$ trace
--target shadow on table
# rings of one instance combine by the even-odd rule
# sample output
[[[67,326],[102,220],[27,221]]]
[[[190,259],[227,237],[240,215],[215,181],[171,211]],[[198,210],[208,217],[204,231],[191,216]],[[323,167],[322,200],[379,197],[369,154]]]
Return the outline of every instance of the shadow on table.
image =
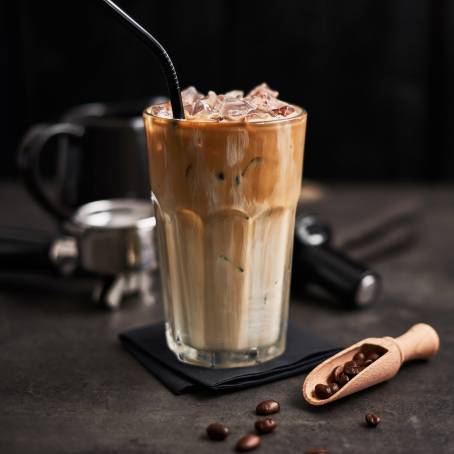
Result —
[[[3,291],[2,299],[5,303],[11,301],[19,308],[26,307],[29,312],[35,311],[39,312],[77,314],[111,314],[114,313],[100,303],[95,303],[91,297],[96,284],[93,279],[67,278],[63,277],[41,276],[23,273],[21,275],[0,273],[0,291]],[[141,305],[135,294],[124,298],[122,302],[121,312],[131,310]]]
[[[314,306],[323,308],[333,312],[343,313],[358,310],[350,307],[347,307],[333,297],[324,293],[320,291],[311,290],[303,293],[297,292],[292,291],[291,298],[292,301],[298,304]]]

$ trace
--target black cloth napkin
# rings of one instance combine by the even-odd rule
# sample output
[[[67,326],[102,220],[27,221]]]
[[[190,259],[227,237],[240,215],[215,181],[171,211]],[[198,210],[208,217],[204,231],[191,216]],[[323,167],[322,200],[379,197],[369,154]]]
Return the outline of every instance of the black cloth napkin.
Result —
[[[309,371],[322,361],[340,350],[327,341],[318,337],[299,327],[294,322],[289,322],[287,337],[287,345],[285,353],[276,359],[255,366],[229,369],[212,369],[189,365],[180,362],[167,346],[165,338],[165,327],[163,323],[142,327],[120,334],[119,338],[125,349],[130,353],[150,372],[175,394],[179,394],[201,390],[216,392],[220,391],[241,389],[267,383]]]

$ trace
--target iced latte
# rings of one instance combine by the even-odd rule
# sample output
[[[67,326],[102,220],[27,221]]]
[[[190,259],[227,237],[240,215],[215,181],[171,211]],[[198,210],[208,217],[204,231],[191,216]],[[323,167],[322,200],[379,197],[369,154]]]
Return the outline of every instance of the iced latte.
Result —
[[[144,113],[148,144],[152,193],[158,229],[163,293],[166,316],[168,345],[182,361],[209,367],[238,367],[266,361],[280,355],[285,347],[295,211],[300,192],[306,121],[306,114],[302,109],[279,100],[276,93],[263,84],[244,96],[240,90],[218,95],[212,92],[205,96],[190,88],[183,92],[186,120],[172,120],[169,104],[153,106]]]

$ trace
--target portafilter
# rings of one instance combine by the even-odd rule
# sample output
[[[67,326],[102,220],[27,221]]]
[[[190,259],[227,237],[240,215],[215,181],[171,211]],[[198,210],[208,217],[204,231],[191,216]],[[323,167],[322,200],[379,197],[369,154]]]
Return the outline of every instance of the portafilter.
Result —
[[[151,202],[135,199],[111,199],[92,202],[81,206],[70,219],[62,224],[62,235],[50,240],[40,239],[22,230],[2,235],[1,241],[8,248],[2,247],[0,256],[2,264],[10,270],[15,269],[32,270],[39,272],[51,270],[64,275],[89,275],[101,280],[102,284],[95,287],[94,299],[103,303],[108,307],[114,309],[119,307],[124,297],[132,293],[139,293],[141,301],[148,303],[153,300],[151,291],[152,271],[158,268],[155,244],[155,219]]]

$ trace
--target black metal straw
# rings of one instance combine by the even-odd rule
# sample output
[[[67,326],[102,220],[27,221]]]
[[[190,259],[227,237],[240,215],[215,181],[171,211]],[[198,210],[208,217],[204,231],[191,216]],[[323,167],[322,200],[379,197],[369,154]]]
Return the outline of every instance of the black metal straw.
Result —
[[[115,17],[121,20],[122,23],[130,28],[151,50],[158,59],[165,76],[168,88],[170,101],[172,107],[173,117],[177,119],[184,119],[184,111],[178,78],[172,60],[162,45],[146,30],[132,18],[116,4],[110,0],[102,0],[103,4],[107,6],[109,11],[114,12]]]

